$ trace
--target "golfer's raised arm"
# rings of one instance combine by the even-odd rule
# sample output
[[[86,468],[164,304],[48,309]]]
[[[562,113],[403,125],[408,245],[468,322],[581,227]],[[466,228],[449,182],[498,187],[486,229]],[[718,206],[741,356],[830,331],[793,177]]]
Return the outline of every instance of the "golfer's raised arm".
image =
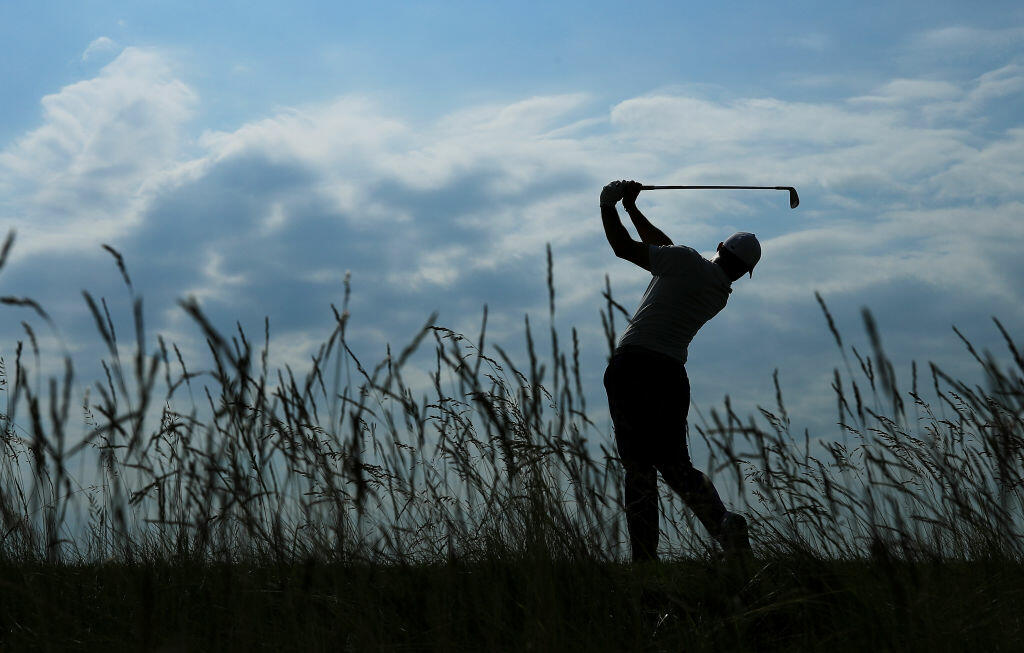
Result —
[[[622,224],[615,205],[622,197],[622,182],[616,181],[605,186],[601,193],[600,201],[602,220],[606,236],[616,256],[628,260],[645,269],[649,270],[649,254],[647,245],[633,240],[628,231]]]
[[[629,181],[623,184],[623,193],[622,204],[634,225],[643,243],[651,245],[668,246],[674,244],[669,237],[656,227],[652,225],[637,207],[635,201],[642,187],[641,182]]]

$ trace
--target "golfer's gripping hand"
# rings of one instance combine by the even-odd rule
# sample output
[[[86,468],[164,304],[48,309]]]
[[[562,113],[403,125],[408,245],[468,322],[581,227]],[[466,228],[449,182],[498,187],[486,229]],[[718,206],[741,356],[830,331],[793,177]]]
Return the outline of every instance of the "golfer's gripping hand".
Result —
[[[633,204],[642,188],[642,183],[631,180],[620,180],[611,182],[603,188],[600,198],[600,204],[603,206],[607,205],[612,206],[621,200],[624,205]]]
[[[634,205],[638,195],[642,189],[643,185],[639,182],[632,180],[620,182],[623,194],[622,201],[624,206],[629,206]]]
[[[600,195],[600,206],[613,206],[623,198],[623,181],[612,181],[603,188]]]

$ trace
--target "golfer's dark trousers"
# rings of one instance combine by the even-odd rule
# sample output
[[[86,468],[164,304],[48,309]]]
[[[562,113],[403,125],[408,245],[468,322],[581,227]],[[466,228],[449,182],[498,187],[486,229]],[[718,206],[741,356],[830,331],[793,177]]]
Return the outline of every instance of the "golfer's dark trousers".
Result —
[[[687,445],[687,418],[690,400],[690,387],[684,364],[668,356],[641,347],[625,345],[617,349],[606,370],[604,380],[614,427],[617,450],[625,471],[625,507],[633,560],[655,559],[659,536],[659,507],[657,477],[659,471],[667,485],[679,494],[713,537],[717,535],[726,510],[710,479],[692,466]]]

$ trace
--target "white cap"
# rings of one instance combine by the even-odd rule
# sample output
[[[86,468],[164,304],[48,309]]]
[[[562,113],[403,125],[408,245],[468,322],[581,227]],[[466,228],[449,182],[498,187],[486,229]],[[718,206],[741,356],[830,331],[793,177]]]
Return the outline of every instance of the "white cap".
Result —
[[[761,257],[761,248],[759,242],[754,234],[747,232],[737,232],[724,241],[723,247],[748,266],[751,278],[753,269]]]

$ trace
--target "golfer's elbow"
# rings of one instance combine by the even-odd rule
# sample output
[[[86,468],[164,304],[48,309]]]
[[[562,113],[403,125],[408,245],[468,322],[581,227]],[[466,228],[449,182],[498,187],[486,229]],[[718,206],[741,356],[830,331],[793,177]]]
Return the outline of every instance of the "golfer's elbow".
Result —
[[[629,238],[624,243],[613,249],[617,257],[635,264],[646,270],[650,270],[648,245],[633,240]]]
[[[616,257],[626,259],[628,259],[630,253],[636,243],[631,238],[627,240],[618,240],[611,243],[612,250]]]
[[[606,236],[610,246],[616,256],[622,258],[632,247],[635,243],[628,232],[620,224],[615,227],[610,228],[606,222]]]

